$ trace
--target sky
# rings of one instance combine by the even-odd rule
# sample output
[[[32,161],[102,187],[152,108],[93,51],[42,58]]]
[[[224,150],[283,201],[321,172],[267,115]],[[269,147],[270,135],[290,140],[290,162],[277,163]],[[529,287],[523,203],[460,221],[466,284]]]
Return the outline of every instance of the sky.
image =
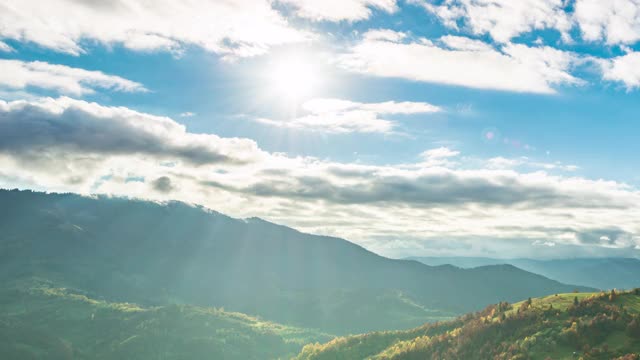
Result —
[[[549,258],[623,256],[640,257],[640,176],[639,172],[640,133],[640,0],[220,0],[150,1],[138,0],[0,0],[0,187],[134,197],[158,201],[178,200],[202,205],[238,218],[259,217],[307,232],[345,238],[385,256],[469,256]]]

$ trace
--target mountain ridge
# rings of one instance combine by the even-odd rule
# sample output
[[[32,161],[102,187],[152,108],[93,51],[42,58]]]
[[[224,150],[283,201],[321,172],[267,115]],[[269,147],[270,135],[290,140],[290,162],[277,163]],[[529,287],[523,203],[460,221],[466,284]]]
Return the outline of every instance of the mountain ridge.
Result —
[[[210,209],[177,202],[162,204],[140,200],[97,196],[89,198],[73,194],[48,194],[33,192],[1,190],[0,229],[0,268],[5,279],[33,275],[55,278],[71,286],[114,301],[131,301],[147,305],[160,305],[174,302],[205,306],[223,306],[231,310],[263,317],[276,322],[317,329],[338,334],[416,326],[425,322],[443,320],[465,312],[477,310],[495,301],[513,301],[533,296],[570,291],[576,288],[519,269],[496,267],[474,270],[427,266],[418,262],[385,258],[345,239],[307,234],[260,219],[235,219]]]
[[[558,281],[601,289],[630,289],[640,286],[637,274],[640,273],[640,259],[620,257],[584,258],[551,259],[541,260],[524,258],[504,259],[481,257],[409,257],[405,258],[417,261],[433,266],[437,266],[446,264],[468,269],[480,266],[503,264],[510,264],[527,271],[539,274]]]

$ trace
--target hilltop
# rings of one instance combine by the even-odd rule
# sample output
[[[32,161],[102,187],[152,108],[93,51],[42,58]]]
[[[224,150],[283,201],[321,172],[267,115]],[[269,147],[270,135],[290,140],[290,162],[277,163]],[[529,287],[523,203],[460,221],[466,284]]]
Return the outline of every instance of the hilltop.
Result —
[[[349,337],[337,338],[325,344],[312,344],[305,347],[295,360],[396,359],[448,359],[480,360],[493,359],[499,360],[516,359],[522,360],[599,359],[606,360],[613,359],[640,360],[640,289],[622,293],[613,292],[556,294],[511,304],[503,302],[490,306],[479,312],[466,315],[455,320],[436,324],[429,324],[407,331],[397,331],[379,332]]]

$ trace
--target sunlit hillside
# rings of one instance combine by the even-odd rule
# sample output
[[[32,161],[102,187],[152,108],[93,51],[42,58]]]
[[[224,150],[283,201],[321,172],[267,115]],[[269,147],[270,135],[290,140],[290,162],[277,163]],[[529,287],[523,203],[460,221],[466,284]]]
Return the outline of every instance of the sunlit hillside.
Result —
[[[624,293],[608,292],[555,294],[547,297],[531,299],[512,304],[505,302],[490,306],[482,311],[464,316],[454,321],[428,325],[408,331],[380,332],[335,339],[325,344],[307,345],[296,359],[301,360],[394,359],[497,359],[504,360],[527,359],[536,360],[585,359],[620,359],[631,360],[640,358],[640,294],[639,289]]]

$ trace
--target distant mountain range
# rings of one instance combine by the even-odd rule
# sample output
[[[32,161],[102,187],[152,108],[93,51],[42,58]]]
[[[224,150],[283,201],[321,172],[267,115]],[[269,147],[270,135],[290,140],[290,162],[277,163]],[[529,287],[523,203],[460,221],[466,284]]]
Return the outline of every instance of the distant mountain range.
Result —
[[[468,269],[485,266],[508,264],[533,273],[539,274],[563,283],[574,284],[601,289],[629,289],[640,287],[640,260],[633,258],[587,258],[544,260],[520,259],[501,259],[477,257],[410,257],[409,259],[418,261],[431,266],[451,265],[462,268]]]
[[[5,284],[21,279],[44,279],[55,282],[56,287],[78,289],[91,298],[111,302],[131,302],[146,306],[164,306],[168,304],[188,304],[196,306],[216,306],[285,324],[318,329],[337,335],[371,330],[407,328],[431,321],[448,319],[457,314],[478,310],[491,303],[521,300],[527,298],[590,288],[568,285],[507,265],[485,266],[472,269],[462,269],[451,266],[428,266],[416,261],[387,259],[343,239],[306,234],[258,219],[238,220],[207,209],[176,202],[166,204],[105,197],[85,197],[69,194],[48,194],[26,191],[0,191],[0,281]]]

